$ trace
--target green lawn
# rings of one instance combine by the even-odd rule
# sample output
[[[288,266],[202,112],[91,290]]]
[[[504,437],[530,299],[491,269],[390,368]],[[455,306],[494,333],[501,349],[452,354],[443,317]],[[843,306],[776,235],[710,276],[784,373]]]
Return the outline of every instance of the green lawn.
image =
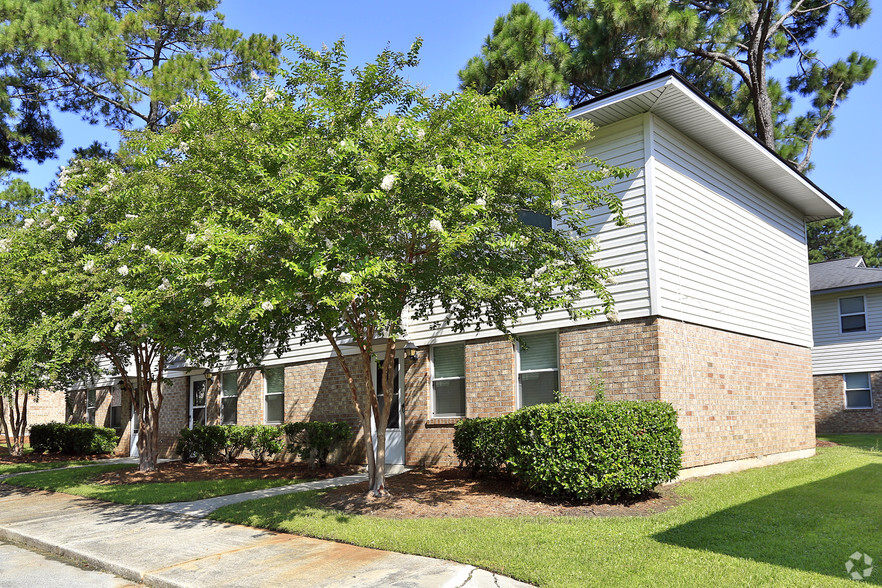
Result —
[[[379,548],[464,562],[544,586],[854,586],[846,574],[845,562],[857,551],[869,554],[880,565],[864,583],[882,584],[882,453],[853,447],[820,448],[816,457],[770,467],[686,482],[677,487],[677,492],[689,500],[666,512],[646,517],[595,518],[547,517],[394,520],[341,514],[318,506],[316,492],[287,495],[224,507],[211,515],[215,519]]]
[[[882,450],[882,435],[878,434],[871,434],[855,433],[853,434],[839,434],[819,435],[818,438],[824,440],[851,447],[869,449],[873,449],[878,451]]]
[[[6,484],[66,493],[101,500],[125,504],[157,504],[173,502],[186,502],[219,496],[293,484],[307,480],[281,479],[221,479],[202,481],[159,483],[141,483],[121,485],[101,485],[91,481],[104,472],[124,468],[135,468],[130,465],[106,465],[101,466],[44,472],[19,476],[5,480]]]
[[[62,468],[75,465],[87,465],[97,463],[93,460],[72,460],[70,461],[21,463],[10,463],[6,464],[0,463],[0,475],[12,474],[15,473]]]

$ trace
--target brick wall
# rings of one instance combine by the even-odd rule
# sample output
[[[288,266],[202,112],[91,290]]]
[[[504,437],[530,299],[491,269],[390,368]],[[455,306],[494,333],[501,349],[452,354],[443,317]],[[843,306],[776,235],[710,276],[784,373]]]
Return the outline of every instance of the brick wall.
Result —
[[[683,468],[813,448],[815,444],[810,349],[666,319],[658,319],[661,399],[671,403],[679,414],[679,424],[683,432]]]
[[[872,409],[845,409],[845,386],[842,374],[813,376],[814,389],[814,401],[817,433],[873,432],[877,433],[882,432],[882,372],[871,372],[870,377],[870,383],[872,394]]]
[[[37,398],[31,397],[28,402],[28,425],[45,424],[51,422],[57,422],[61,423],[65,422],[66,412],[66,406],[65,393],[58,391],[48,391],[44,390],[39,393]]]

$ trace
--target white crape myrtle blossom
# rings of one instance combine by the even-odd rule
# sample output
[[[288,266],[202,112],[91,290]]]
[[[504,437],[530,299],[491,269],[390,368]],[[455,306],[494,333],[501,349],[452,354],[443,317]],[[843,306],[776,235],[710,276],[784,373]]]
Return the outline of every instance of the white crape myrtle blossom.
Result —
[[[132,306],[128,304],[127,304],[122,307],[122,312],[126,314],[132,314],[133,310]]]
[[[612,286],[612,285],[616,285],[618,284],[618,280],[616,276],[614,275],[610,275],[606,280],[606,284]]]
[[[333,244],[331,240],[330,239],[326,237],[324,240],[325,245],[328,249],[332,248]]]
[[[76,237],[77,239],[78,233],[73,229],[69,229],[66,234],[66,238],[71,242],[75,241]]]
[[[264,96],[262,100],[265,104],[269,104],[275,100],[277,96],[275,89],[271,88],[267,88]]]
[[[371,119],[367,119],[364,124],[365,124],[366,127],[371,128],[373,127],[373,120]]]
[[[475,204],[477,206],[482,207],[486,206],[486,200],[482,197],[478,197],[480,198],[476,199]]]
[[[205,307],[210,307],[213,303],[213,301],[211,297],[207,297],[203,300],[202,305]]]
[[[48,271],[44,269],[44,270],[41,271],[41,275],[47,275],[48,273]]]
[[[127,276],[129,273],[129,268],[125,265],[124,265],[117,268],[117,272],[122,276]]]
[[[34,224],[35,220],[32,218],[27,218],[24,220],[23,227],[24,229],[28,229]]]
[[[90,259],[83,265],[83,269],[86,273],[93,274],[97,272],[97,268],[94,261]]]
[[[259,124],[255,122],[251,122],[250,125],[251,130],[256,132],[260,130],[260,128],[261,128]]]
[[[66,221],[66,217],[62,215],[58,217],[58,222],[62,223]]]
[[[82,314],[83,313],[79,310],[77,310],[73,312],[71,316],[75,319],[80,317]]]
[[[204,286],[208,288],[212,288],[215,284],[216,283],[214,279],[210,278],[204,282]]]
[[[188,233],[185,238],[186,242],[191,243],[195,241],[196,235],[192,233]]]
[[[125,218],[130,220],[139,218],[138,215],[132,214],[127,214],[129,213],[125,214]]]
[[[170,289],[171,285],[170,281],[166,278],[162,278],[162,283],[159,285],[157,289],[161,291],[166,291]]]
[[[389,192],[393,187],[395,183],[396,179],[395,175],[391,174],[386,174],[383,178],[380,186],[382,190]]]
[[[436,219],[432,219],[429,223],[429,229],[434,232],[439,232],[439,233],[443,231],[443,227],[441,222],[440,221]]]
[[[260,305],[263,310],[268,312],[274,310],[274,305],[269,301],[265,301]]]
[[[64,195],[64,191],[62,188],[58,188],[55,192],[56,196],[60,196]]]
[[[42,228],[46,228],[52,224],[52,223],[51,219],[47,218],[42,221],[41,220],[40,227]]]
[[[424,139],[425,135],[426,134],[424,129],[420,128],[417,132],[417,138],[420,140]]]
[[[279,218],[277,218],[275,222],[277,226],[282,226],[284,223],[283,219]]]
[[[0,239],[0,253],[6,253],[10,251],[10,247],[9,246],[10,241],[7,237],[7,239]]]
[[[563,207],[563,203],[561,199],[557,199],[552,202],[552,207],[556,208],[558,209]]]
[[[122,330],[122,326],[120,323],[116,323],[113,329],[114,332],[117,333],[121,331]]]
[[[97,333],[93,335],[90,340],[93,343],[99,343],[101,340],[101,338]]]
[[[189,149],[189,145],[185,141],[181,141],[178,148],[181,153],[186,153]]]
[[[607,312],[605,316],[606,316],[607,320],[612,323],[616,323],[620,322],[620,318],[618,313],[616,310],[612,310],[608,312]]]
[[[55,230],[56,226],[54,223],[52,224],[50,224],[46,229],[47,232],[52,232]]]
[[[110,184],[106,184],[102,186],[97,190],[101,193],[105,193],[105,194],[109,192],[111,188]]]
[[[352,279],[352,277],[351,273],[345,272],[343,274],[342,272],[338,278],[338,282],[345,284],[351,283]]]
[[[324,268],[320,267],[316,267],[313,272],[313,276],[318,279],[320,279],[326,272]]]
[[[251,80],[253,81],[257,81],[261,79],[261,76],[258,74],[253,70],[251,70],[249,75]]]

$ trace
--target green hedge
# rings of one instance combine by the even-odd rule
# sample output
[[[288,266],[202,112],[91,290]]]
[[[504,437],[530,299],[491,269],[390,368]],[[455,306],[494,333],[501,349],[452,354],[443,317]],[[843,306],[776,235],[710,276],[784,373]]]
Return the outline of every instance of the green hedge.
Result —
[[[454,439],[454,448],[462,464],[481,474],[497,473],[505,469],[527,487],[543,495],[572,497],[584,500],[616,500],[638,496],[676,477],[680,467],[682,452],[676,412],[669,403],[621,401],[580,403],[565,401],[560,403],[532,406],[501,417],[465,420],[457,424]]]
[[[60,453],[70,455],[101,454],[112,452],[117,446],[119,442],[119,437],[114,429],[85,424],[68,425],[63,423],[51,422],[53,423],[32,425],[29,432],[30,444],[36,454],[48,453]]]
[[[320,467],[326,467],[328,457],[331,451],[336,448],[339,444],[349,440],[352,436],[352,430],[346,422],[333,422],[311,421],[307,422],[288,423],[282,426],[288,442],[287,449],[291,452],[297,454],[301,459],[310,461],[312,467],[317,462]]]

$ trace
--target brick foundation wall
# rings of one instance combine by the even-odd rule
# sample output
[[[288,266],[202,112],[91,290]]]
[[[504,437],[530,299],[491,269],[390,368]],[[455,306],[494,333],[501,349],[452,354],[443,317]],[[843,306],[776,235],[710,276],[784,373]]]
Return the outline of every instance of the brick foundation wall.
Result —
[[[871,372],[870,377],[870,383],[872,395],[872,409],[845,409],[845,387],[843,374],[813,376],[816,426],[818,433],[882,432],[882,372]]]
[[[810,349],[713,329],[662,318],[658,319],[661,399],[671,403],[679,414],[679,424],[683,432],[684,468],[807,449],[815,447],[814,406],[812,394]]]

